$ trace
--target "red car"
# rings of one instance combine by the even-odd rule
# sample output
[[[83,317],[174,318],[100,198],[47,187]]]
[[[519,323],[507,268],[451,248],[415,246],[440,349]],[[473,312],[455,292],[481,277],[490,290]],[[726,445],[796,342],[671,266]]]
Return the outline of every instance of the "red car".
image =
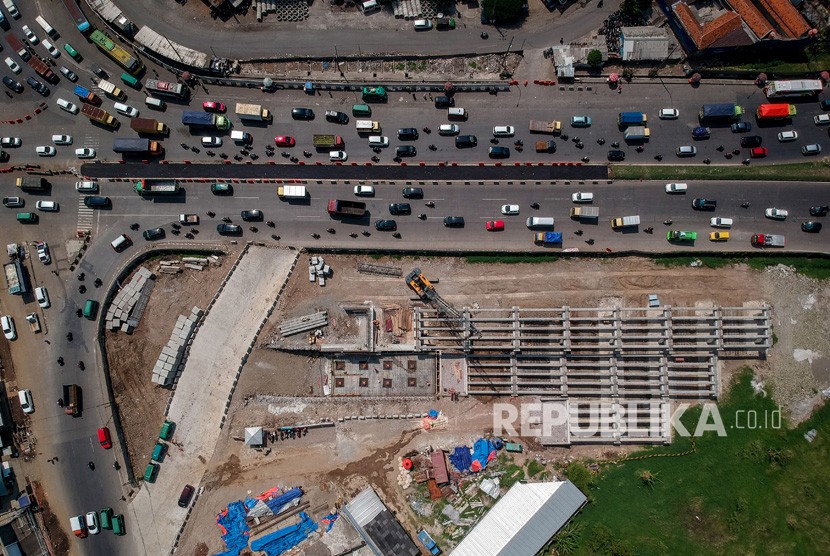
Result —
[[[110,433],[107,427],[103,427],[98,429],[98,439],[101,445],[105,449],[109,449],[112,447]]]
[[[750,154],[751,158],[762,158],[768,156],[768,149],[765,147],[756,147],[751,149]]]
[[[490,221],[486,222],[485,226],[487,231],[500,231],[504,230],[504,220],[497,220],[495,221]]]
[[[295,146],[295,139],[291,136],[277,136],[274,138],[276,146],[285,147],[291,147]]]
[[[209,101],[203,102],[203,108],[205,111],[212,112],[224,113],[226,111],[226,107],[223,103],[219,102]]]

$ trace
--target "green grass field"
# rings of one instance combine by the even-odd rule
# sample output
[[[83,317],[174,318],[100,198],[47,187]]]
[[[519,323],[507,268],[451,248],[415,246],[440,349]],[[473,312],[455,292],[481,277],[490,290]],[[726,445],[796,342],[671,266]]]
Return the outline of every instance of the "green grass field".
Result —
[[[736,410],[755,410],[761,427],[764,415],[777,409],[773,399],[754,395],[750,382],[751,374],[747,371],[741,375],[729,394],[717,405],[727,433],[725,438],[709,432],[696,440],[697,452],[686,456],[650,458],[602,466],[600,474],[593,477],[587,494],[591,501],[574,520],[561,542],[559,554],[677,555],[724,554],[830,554],[830,481],[827,467],[830,460],[830,404],[826,404],[810,420],[793,430],[768,428],[734,429]],[[636,455],[682,453],[691,447],[690,439],[677,437],[672,446],[649,449]],[[686,412],[682,422],[693,431],[701,409],[696,408]],[[805,431],[816,428],[819,434],[812,444],[803,438]],[[576,480],[585,475],[584,467],[570,470]]]

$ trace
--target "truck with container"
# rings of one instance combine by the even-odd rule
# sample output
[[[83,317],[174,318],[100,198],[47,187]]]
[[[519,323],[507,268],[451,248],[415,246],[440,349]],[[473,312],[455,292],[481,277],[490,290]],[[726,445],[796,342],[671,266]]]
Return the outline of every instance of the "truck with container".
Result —
[[[74,94],[80,98],[84,103],[88,103],[96,106],[100,106],[102,102],[101,98],[96,94],[81,86],[74,86]]]
[[[647,114],[640,112],[622,112],[618,114],[618,127],[635,126],[643,126],[647,121]]]
[[[182,112],[182,124],[192,127],[211,127],[224,132],[230,128],[230,123],[228,119],[222,115],[205,112],[189,111]]]
[[[139,179],[134,184],[134,188],[135,192],[142,196],[157,195],[168,195],[177,194],[180,189],[178,182],[174,179],[157,179],[153,180],[147,179]]]
[[[326,149],[342,149],[344,146],[344,142],[341,136],[324,134],[315,134],[313,137],[313,144],[315,148]]]
[[[699,119],[701,122],[708,121],[724,121],[740,119],[744,112],[742,107],[732,103],[714,103],[712,104],[704,104],[699,113]]]
[[[106,111],[101,108],[88,104],[83,104],[80,111],[91,120],[110,127],[116,128],[120,125],[118,120]]]
[[[572,207],[570,210],[570,217],[576,219],[598,219],[599,215],[599,207],[591,206],[579,206],[577,207]]]
[[[773,120],[782,120],[791,118],[796,115],[797,111],[796,106],[791,104],[761,104],[756,111],[756,117],[758,121]]]
[[[785,247],[785,235],[758,234],[754,234],[751,239],[751,245],[758,247]]]
[[[624,133],[624,139],[627,141],[644,141],[650,139],[650,131],[648,127],[642,126],[631,126],[626,129]]]
[[[98,87],[107,94],[112,97],[118,100],[122,100],[126,98],[126,96],[122,90],[118,87],[112,83],[106,80],[102,79],[98,82]]]
[[[541,243],[546,245],[555,244],[562,244],[562,232],[539,232],[534,234],[534,239],[535,243]]]
[[[138,133],[152,134],[157,135],[167,135],[169,131],[165,124],[155,119],[147,118],[130,118],[130,127]]]
[[[200,218],[198,214],[179,214],[179,223],[181,224],[190,226],[199,225],[200,221]]]
[[[366,213],[366,203],[357,201],[343,200],[330,199],[327,208],[329,214],[334,217],[338,216],[353,217],[363,217]]]
[[[42,191],[46,190],[46,179],[41,177],[18,177],[16,180],[16,186],[22,190],[27,191]]]
[[[551,153],[556,151],[556,143],[552,139],[547,141],[536,141],[535,145],[535,149],[537,153]]]
[[[617,229],[621,228],[628,227],[638,226],[640,223],[640,219],[639,215],[633,215],[631,216],[627,216],[616,218],[611,220],[611,224],[612,228]]]
[[[560,121],[552,120],[553,121],[530,120],[529,123],[529,131],[532,133],[557,134],[561,133],[562,126]]]
[[[307,196],[306,186],[289,185],[287,186],[282,186],[278,187],[278,197],[286,199],[305,199]]]
[[[113,144],[113,152],[121,154],[152,155],[156,156],[164,154],[164,148],[160,142],[151,140],[146,138],[128,137],[115,137]]]
[[[255,104],[237,103],[235,113],[242,120],[249,120],[267,122],[272,121],[273,117],[269,110],[262,107],[261,105]]]

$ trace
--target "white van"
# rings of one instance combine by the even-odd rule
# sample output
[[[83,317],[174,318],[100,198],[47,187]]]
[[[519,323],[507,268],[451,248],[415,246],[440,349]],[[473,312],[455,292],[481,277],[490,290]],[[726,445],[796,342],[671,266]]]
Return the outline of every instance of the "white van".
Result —
[[[529,217],[526,221],[526,225],[528,228],[547,227],[554,227],[554,217]]]
[[[389,141],[388,137],[384,136],[373,136],[368,138],[368,143],[370,147],[389,147]]]
[[[57,34],[55,30],[42,16],[37,16],[36,21],[41,27],[49,36],[53,37]]]
[[[231,133],[231,139],[236,142],[241,143],[250,144],[252,141],[252,136],[248,133],[243,131],[233,130]]]
[[[448,119],[453,120],[453,119],[458,120],[466,120],[468,116],[464,108],[458,107],[449,107],[448,110]]]
[[[145,104],[149,107],[156,108],[163,111],[166,107],[166,103],[162,100],[157,98],[151,97],[145,97]]]
[[[121,234],[114,240],[111,243],[112,248],[117,252],[119,252],[128,247],[132,242],[130,238],[125,234]]]
[[[364,15],[380,10],[380,6],[376,0],[369,0],[362,3],[362,7]]]

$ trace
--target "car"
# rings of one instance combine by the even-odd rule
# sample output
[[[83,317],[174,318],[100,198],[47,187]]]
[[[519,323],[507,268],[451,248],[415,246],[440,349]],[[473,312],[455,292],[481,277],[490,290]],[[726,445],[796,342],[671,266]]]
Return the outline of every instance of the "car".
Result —
[[[78,51],[68,43],[67,42],[64,46],[64,50],[74,59],[79,62],[82,60],[82,57]]]
[[[349,121],[349,116],[345,113],[337,111],[331,110],[327,110],[325,113],[326,120],[332,122],[342,124],[347,124]]]
[[[242,226],[237,225],[222,223],[223,224],[218,224],[216,228],[218,233],[221,235],[241,235],[242,231]]]
[[[664,108],[659,111],[658,115],[660,119],[679,119],[679,110],[672,108]]]
[[[329,154],[330,161],[338,161],[342,162],[348,160],[348,154],[344,151],[338,150],[336,151],[330,151]]]
[[[699,126],[692,129],[692,135],[693,139],[708,139],[710,136],[710,128],[706,127]]]
[[[5,62],[12,72],[16,74],[20,74],[22,70],[20,66],[10,57],[6,57]]]
[[[362,196],[371,197],[375,195],[375,190],[373,186],[359,185],[354,186],[354,194],[357,196]]]
[[[788,211],[783,209],[773,208],[767,208],[765,211],[765,216],[768,218],[778,220],[785,220],[788,215]]]
[[[75,154],[78,158],[83,159],[91,159],[96,157],[96,153],[95,149],[91,148],[75,148]]]
[[[76,82],[78,80],[78,76],[72,71],[68,68],[64,66],[61,66],[60,71],[61,75],[62,74],[68,79],[72,82]]]
[[[802,154],[806,156],[812,155],[816,155],[821,153],[821,146],[818,144],[809,144],[802,147],[801,150]]]
[[[443,219],[444,226],[449,227],[464,227],[464,218],[459,216],[448,216]]]
[[[710,220],[710,226],[717,228],[731,228],[733,224],[733,219],[729,218],[717,217],[712,217]]]
[[[177,503],[179,507],[183,508],[187,507],[194,492],[194,487],[190,485],[185,485],[181,493]]]
[[[5,197],[1,200],[4,207],[11,208],[18,208],[24,206],[25,202],[23,198],[14,196],[15,197]]]
[[[409,199],[419,199],[423,198],[424,194],[423,189],[419,187],[407,187],[402,189],[402,193],[403,197]]]
[[[826,125],[830,124],[830,115],[826,114],[820,114],[813,117],[815,125]]]
[[[506,215],[518,215],[520,212],[520,206],[516,204],[506,204],[501,206],[501,214]]]
[[[40,43],[38,38],[27,25],[23,25],[22,30],[27,40],[33,45]]]
[[[47,289],[44,287],[36,287],[35,290],[35,294],[36,300],[38,304],[41,308],[49,308],[51,304],[50,301]]]
[[[212,193],[215,195],[233,195],[233,187],[231,184],[223,183],[213,183],[210,188]]]
[[[98,524],[98,519],[97,512],[91,511],[86,514],[85,519],[86,524],[89,535],[97,535],[100,531]]]
[[[16,330],[14,322],[13,317],[7,315],[0,317],[0,326],[2,328],[4,335],[7,340],[16,340]]]
[[[697,152],[696,147],[692,146],[679,146],[676,150],[676,156],[681,157],[692,157],[696,156]]]
[[[59,210],[59,206],[58,202],[54,201],[36,201],[36,208],[41,211],[50,212],[56,212]]]
[[[506,125],[504,126],[494,126],[493,131],[493,137],[513,137],[515,134],[515,128],[512,126]]]
[[[115,110],[119,113],[129,117],[134,118],[139,116],[139,111],[135,108],[129,105],[120,102],[116,102],[114,105]]]
[[[292,108],[292,118],[296,120],[312,120],[315,116],[313,110],[309,108]]]
[[[485,229],[488,231],[500,231],[504,230],[504,220],[496,220],[494,221],[487,221],[485,224]]]
[[[413,157],[417,155],[417,150],[415,146],[409,145],[400,145],[396,147],[396,157]]]
[[[8,148],[16,148],[22,146],[22,139],[18,137],[4,137],[0,139],[0,146]]]
[[[571,127],[590,127],[591,123],[591,118],[588,116],[573,116],[571,120]]]
[[[801,224],[802,231],[810,233],[817,233],[821,230],[822,226],[821,222],[807,221]]]
[[[18,396],[21,406],[21,408],[24,414],[30,414],[34,412],[33,401],[31,391],[27,389],[23,389],[18,392]]]
[[[100,444],[103,449],[109,449],[112,447],[110,431],[107,427],[100,427],[97,431],[98,440]]]
[[[455,144],[457,148],[471,148],[477,146],[477,137],[474,135],[459,135],[455,137]]]
[[[294,147],[296,143],[295,138],[291,136],[275,136],[274,139],[276,146],[285,147]]]
[[[718,231],[713,231],[715,232],[710,232],[709,237],[710,241],[727,241],[730,236],[730,232]]]
[[[417,140],[419,137],[419,131],[415,128],[400,128],[397,132],[397,138],[400,140]]]
[[[391,215],[407,215],[411,214],[411,205],[408,203],[390,203],[389,206],[389,211]]]
[[[260,222],[264,220],[264,215],[262,211],[257,209],[250,209],[241,211],[241,217],[243,221],[249,222],[258,221]]]
[[[810,216],[826,216],[830,210],[830,206],[825,205],[823,206],[812,206],[809,210]]]
[[[510,149],[506,147],[494,146],[490,146],[488,152],[489,158],[509,158],[510,154]]]
[[[223,143],[222,137],[201,137],[201,144],[205,147],[221,147]]]
[[[752,148],[761,146],[762,142],[762,137],[757,135],[750,136],[745,136],[741,138],[740,142],[741,148]]]
[[[768,154],[768,149],[765,147],[755,147],[750,150],[750,158],[765,158]]]
[[[51,257],[48,245],[46,242],[36,242],[35,245],[39,260],[44,264],[48,264],[51,263]]]
[[[695,198],[692,203],[692,208],[696,210],[715,210],[717,206],[717,202],[716,200],[701,198]]]
[[[665,192],[668,194],[686,194],[688,186],[686,183],[670,183],[665,185]]]
[[[438,130],[439,135],[445,136],[449,136],[458,135],[460,132],[460,126],[457,124],[440,124]]]
[[[697,232],[684,231],[672,230],[667,232],[667,237],[666,235],[668,241],[695,241],[697,237]]]
[[[577,203],[589,203],[593,202],[594,196],[593,192],[577,192],[572,194],[571,199],[572,197],[572,202]]]
[[[220,102],[212,101],[204,101],[203,104],[203,109],[206,111],[211,112],[224,113],[226,110],[226,105]]]
[[[790,130],[788,131],[783,131],[778,133],[777,137],[779,142],[789,142],[797,140],[798,136],[798,131]]]
[[[73,141],[72,136],[66,135],[52,135],[52,140],[54,144],[59,145],[71,145]]]
[[[57,105],[63,110],[74,115],[78,114],[79,110],[78,106],[73,103],[62,98],[57,98]]]
[[[161,239],[165,237],[166,233],[164,228],[160,227],[146,229],[142,234],[145,240],[150,241]]]
[[[387,219],[383,219],[375,221],[375,229],[379,231],[394,231],[398,228],[395,220]]]
[[[32,77],[27,77],[27,84],[34,90],[43,96],[48,96],[50,93],[50,89],[45,85],[36,79]]]
[[[11,90],[17,93],[22,93],[24,89],[22,84],[15,80],[7,76],[3,76],[2,80],[5,86]]]
[[[620,150],[609,150],[607,154],[607,159],[610,161],[624,161],[626,156],[624,151]]]
[[[732,133],[743,133],[751,131],[753,125],[749,122],[744,122],[742,121],[731,124],[731,129]]]
[[[42,44],[53,58],[57,58],[60,57],[60,52],[46,39],[42,40]]]
[[[36,152],[38,156],[47,157],[55,156],[56,152],[55,148],[51,146],[36,146]]]

